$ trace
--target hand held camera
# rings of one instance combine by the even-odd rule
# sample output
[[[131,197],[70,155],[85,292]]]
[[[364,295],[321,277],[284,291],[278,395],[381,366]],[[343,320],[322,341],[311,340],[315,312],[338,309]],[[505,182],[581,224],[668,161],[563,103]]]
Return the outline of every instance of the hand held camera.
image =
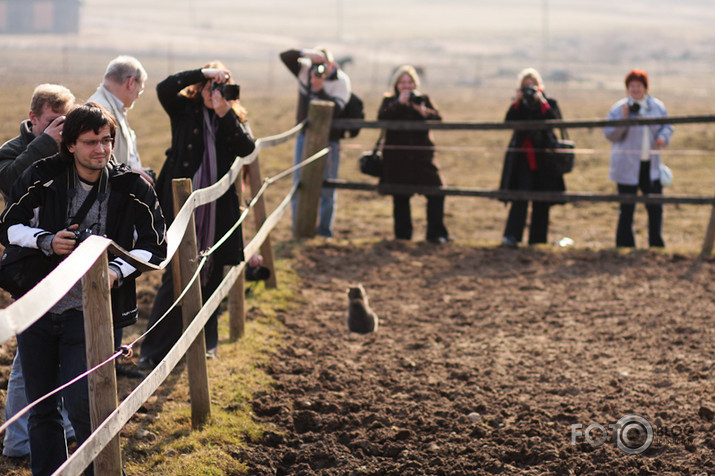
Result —
[[[533,101],[538,90],[535,86],[531,85],[521,87],[521,91],[524,98],[525,99],[530,102]]]
[[[311,67],[311,72],[316,75],[315,76],[319,77],[323,77],[327,72],[327,68],[325,64],[323,63],[316,63],[318,64],[313,64]]]
[[[239,99],[240,91],[240,86],[236,84],[230,83],[217,83],[213,82],[211,86],[211,93],[215,90],[220,91],[221,95],[228,101],[235,100]]]
[[[410,92],[410,102],[415,103],[413,104],[419,105],[423,104],[425,100],[425,97],[414,92]]]
[[[74,237],[73,239],[75,240],[77,245],[78,245],[88,238],[92,233],[93,232],[89,229],[80,230],[82,229],[78,229],[74,230],[68,230],[73,233]]]
[[[636,102],[632,102],[634,103],[630,103],[628,107],[630,113],[637,114],[639,113],[640,109],[640,104]]]

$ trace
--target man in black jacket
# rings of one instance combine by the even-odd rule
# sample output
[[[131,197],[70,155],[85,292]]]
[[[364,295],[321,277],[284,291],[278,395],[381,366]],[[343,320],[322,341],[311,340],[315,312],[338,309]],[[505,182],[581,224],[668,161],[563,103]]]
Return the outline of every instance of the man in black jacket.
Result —
[[[6,246],[11,245],[39,249],[56,263],[73,251],[79,241],[88,234],[105,235],[138,258],[158,265],[164,258],[166,251],[164,218],[153,188],[143,179],[124,165],[109,161],[116,132],[116,123],[110,113],[96,103],[88,103],[71,111],[65,119],[59,154],[35,163],[24,173],[13,187],[7,205],[0,218],[0,242]],[[33,401],[53,390],[57,384],[69,381],[86,370],[85,346],[81,283],[79,281],[52,309],[17,337],[28,400]],[[67,449],[56,396],[43,401],[31,409],[29,422],[32,474],[50,474],[67,459]],[[115,327],[135,323],[137,316],[135,278],[139,273],[128,261],[110,255],[109,274]],[[62,392],[79,445],[91,434],[87,380],[83,378]],[[91,465],[85,474],[93,474]]]
[[[48,157],[57,153],[61,138],[62,126],[65,116],[74,105],[75,99],[74,95],[64,86],[53,84],[41,84],[35,88],[31,101],[29,119],[24,120],[20,126],[20,135],[4,143],[0,149],[0,190],[4,197],[8,196],[13,185],[25,169],[40,159]]]
[[[61,138],[62,129],[65,116],[74,105],[75,97],[65,86],[44,83],[37,86],[32,95],[28,119],[24,120],[20,126],[20,134],[0,147],[0,191],[7,200],[13,184],[28,167],[42,158],[57,154]],[[5,415],[6,421],[27,405],[24,381],[19,357],[16,353],[8,383],[5,404]],[[30,454],[28,431],[28,417],[26,414],[7,428],[3,442],[3,456],[24,457]],[[67,438],[74,438],[74,431],[63,409],[63,419]]]

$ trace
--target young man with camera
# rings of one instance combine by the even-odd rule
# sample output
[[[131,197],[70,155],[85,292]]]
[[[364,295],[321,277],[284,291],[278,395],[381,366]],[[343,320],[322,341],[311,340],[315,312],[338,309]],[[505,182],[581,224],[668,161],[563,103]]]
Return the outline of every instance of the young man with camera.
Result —
[[[64,122],[60,153],[37,162],[27,169],[13,187],[5,209],[0,217],[0,242],[6,247],[39,249],[54,265],[73,251],[77,244],[74,231],[91,229],[94,234],[105,235],[140,259],[157,264],[164,259],[166,251],[164,218],[153,188],[125,165],[110,161],[117,125],[109,112],[95,103],[88,103],[69,112]],[[28,400],[34,401],[84,372],[86,368],[82,286],[79,281],[52,309],[17,337]],[[32,473],[49,475],[67,459],[67,448],[59,410],[59,399],[63,396],[79,445],[91,434],[87,380],[83,378],[58,394],[44,400],[31,409],[29,420]],[[135,281],[138,271],[122,258],[110,256],[109,273],[115,327],[136,322],[137,312]],[[91,465],[84,474],[93,474]]]
[[[315,99],[331,101],[335,103],[334,117],[340,113],[350,99],[351,85],[349,77],[335,62],[331,52],[323,48],[297,50],[293,49],[282,52],[280,56],[282,61],[298,81],[299,93],[296,122],[299,123],[306,119],[310,102]],[[336,188],[322,188],[319,209],[319,223],[316,231],[318,235],[328,238],[333,237],[333,223],[336,204]],[[324,179],[337,179],[340,159],[340,140],[341,131],[332,130],[329,139],[329,152],[326,158]],[[294,165],[302,162],[305,135],[301,132],[296,139],[294,157]],[[297,198],[292,200],[293,225],[295,225]],[[294,184],[299,183],[300,169],[294,173]]]

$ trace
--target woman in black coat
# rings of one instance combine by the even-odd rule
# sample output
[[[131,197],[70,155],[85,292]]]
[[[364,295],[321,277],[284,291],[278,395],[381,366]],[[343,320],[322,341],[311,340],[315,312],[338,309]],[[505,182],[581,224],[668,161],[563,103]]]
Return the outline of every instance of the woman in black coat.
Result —
[[[557,191],[566,191],[563,175],[551,167],[546,149],[553,147],[556,138],[552,129],[540,129],[538,130],[515,130],[505,156],[500,186],[500,190]],[[543,91],[543,85],[539,72],[532,68],[527,68],[520,73],[515,99],[507,113],[505,121],[560,119],[561,115],[557,102],[553,99],[546,97]],[[511,205],[502,241],[503,246],[516,248],[522,239],[528,211],[528,200],[514,200]],[[533,201],[528,244],[547,243],[550,202]]]
[[[175,178],[192,178],[194,190],[210,186],[227,173],[237,156],[246,156],[255,149],[253,138],[246,122],[246,113],[237,100],[226,100],[221,88],[232,80],[230,73],[221,62],[213,62],[200,69],[181,72],[171,75],[157,85],[158,99],[171,120],[172,143],[156,184],[157,193],[168,224],[173,220],[174,214],[171,181]],[[233,184],[224,195],[214,202],[203,206],[195,211],[198,245],[200,251],[208,249],[232,227],[240,216],[238,196]],[[167,353],[182,333],[181,308],[176,308],[143,340],[139,368],[152,369]],[[242,234],[239,227],[211,256],[201,275],[203,300],[209,298],[222,279],[224,265],[235,265],[244,260]],[[155,299],[148,326],[154,325],[174,301],[172,272],[169,265],[165,271]],[[217,313],[213,314],[205,326],[206,347],[211,355],[215,355],[218,342]]]
[[[414,185],[441,186],[443,182],[434,158],[434,145],[431,139],[429,130],[408,130],[386,129],[383,151],[383,170],[380,183]],[[441,116],[427,95],[419,92],[419,77],[415,68],[409,65],[399,67],[394,75],[392,82],[393,91],[384,97],[378,113],[378,120],[411,120],[416,121],[441,120]],[[444,213],[444,195],[428,195],[427,200],[427,227],[426,238],[429,242],[440,244],[449,241],[449,236],[443,221]],[[411,240],[412,235],[412,226],[410,204],[410,194],[393,194],[393,210],[395,239]]]

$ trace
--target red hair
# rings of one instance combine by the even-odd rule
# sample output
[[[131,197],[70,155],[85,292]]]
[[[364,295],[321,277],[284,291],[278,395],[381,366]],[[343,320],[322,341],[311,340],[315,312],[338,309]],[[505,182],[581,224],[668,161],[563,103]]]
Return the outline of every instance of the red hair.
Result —
[[[628,74],[625,79],[625,84],[627,88],[631,81],[637,80],[642,82],[646,89],[648,89],[648,78],[647,74],[644,70],[632,69]]]

